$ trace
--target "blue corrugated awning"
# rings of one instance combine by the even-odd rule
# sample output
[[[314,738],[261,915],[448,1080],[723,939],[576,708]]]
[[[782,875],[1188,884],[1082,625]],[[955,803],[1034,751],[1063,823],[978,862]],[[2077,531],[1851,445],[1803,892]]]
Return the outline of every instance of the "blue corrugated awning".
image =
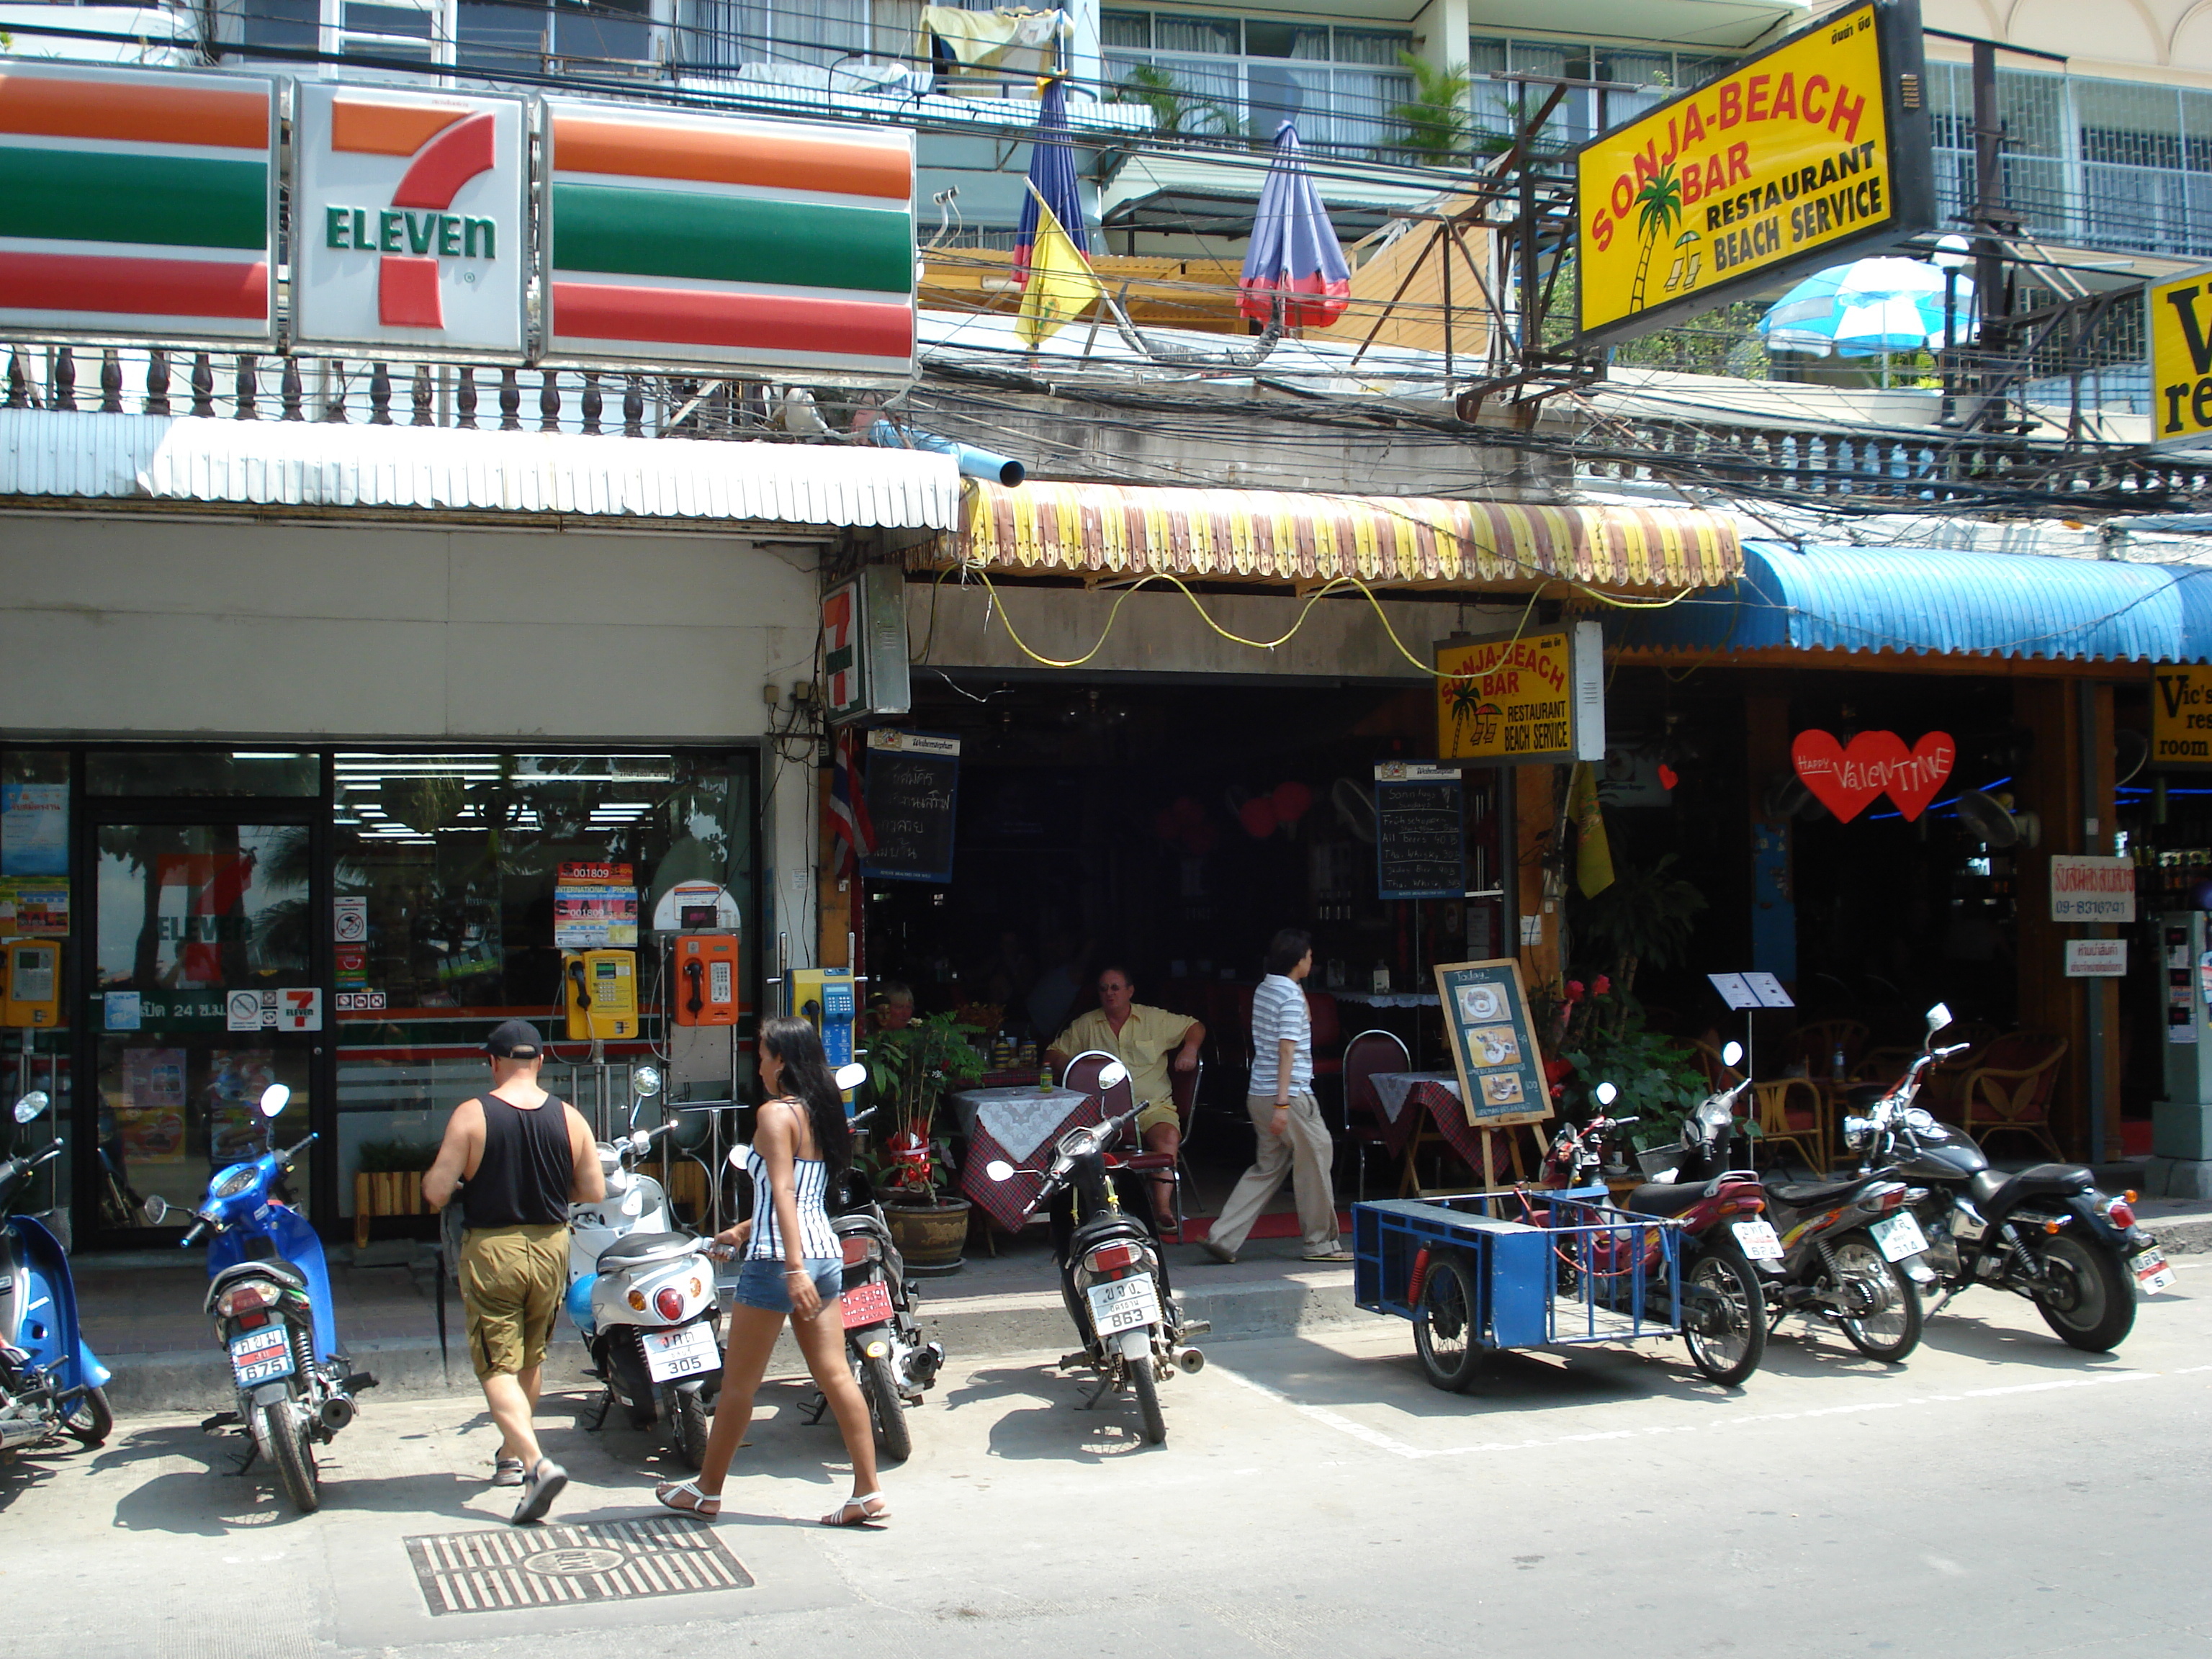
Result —
[[[1746,542],[1743,578],[1658,610],[1611,612],[1606,618],[1607,642],[1623,649],[1731,653],[1778,649],[1930,653],[2091,660],[2191,662],[2212,659],[2212,566],[2165,566],[1938,550],[1790,545],[1769,542]]]

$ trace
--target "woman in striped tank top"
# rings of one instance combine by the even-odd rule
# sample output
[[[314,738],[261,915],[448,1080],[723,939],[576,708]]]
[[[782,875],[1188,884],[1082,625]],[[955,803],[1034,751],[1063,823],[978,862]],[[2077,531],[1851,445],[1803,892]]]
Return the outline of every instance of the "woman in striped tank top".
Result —
[[[759,1110],[746,1168],[753,1184],[755,1217],[716,1236],[717,1243],[744,1248],[743,1265],[731,1312],[722,1381],[702,1468],[694,1479],[658,1486],[655,1496],[667,1508],[710,1517],[719,1515],[728,1466],[749,1425],[758,1386],[787,1316],[811,1373],[836,1419],[854,1472],[852,1496],[822,1523],[847,1526],[883,1522],[890,1512],[878,1486],[870,1413],[848,1364],[841,1310],[842,1253],[826,1212],[826,1192],[850,1163],[851,1134],[843,1104],[815,1028],[805,1019],[781,1018],[763,1024],[758,1050],[760,1073],[769,1100]]]

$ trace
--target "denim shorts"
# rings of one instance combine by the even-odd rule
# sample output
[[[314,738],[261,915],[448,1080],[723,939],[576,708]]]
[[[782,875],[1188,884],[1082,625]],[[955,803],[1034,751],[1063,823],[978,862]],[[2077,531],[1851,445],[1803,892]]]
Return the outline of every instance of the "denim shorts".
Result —
[[[732,1298],[735,1304],[779,1313],[793,1312],[786,1265],[781,1259],[750,1258],[744,1261]],[[834,1303],[842,1292],[842,1263],[839,1258],[805,1258],[803,1264],[824,1305]]]

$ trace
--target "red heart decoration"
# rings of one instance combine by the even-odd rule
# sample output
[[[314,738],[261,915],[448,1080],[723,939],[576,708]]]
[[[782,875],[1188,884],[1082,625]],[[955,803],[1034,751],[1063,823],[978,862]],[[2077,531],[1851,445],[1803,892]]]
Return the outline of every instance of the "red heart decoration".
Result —
[[[1675,788],[1679,781],[1679,775],[1669,766],[1662,763],[1657,767],[1657,777],[1663,789],[1671,792]]]
[[[1922,736],[1908,756],[1903,756],[1893,768],[1886,785],[1887,793],[1908,822],[1917,819],[1952,770],[1957,750],[1949,733],[1932,731]]]
[[[1800,733],[1792,744],[1793,767],[1812,793],[1841,822],[1849,822],[1882,793],[1894,770],[1909,758],[1901,740],[1892,732],[1871,732],[1857,733],[1847,749],[1826,731],[1809,730]]]

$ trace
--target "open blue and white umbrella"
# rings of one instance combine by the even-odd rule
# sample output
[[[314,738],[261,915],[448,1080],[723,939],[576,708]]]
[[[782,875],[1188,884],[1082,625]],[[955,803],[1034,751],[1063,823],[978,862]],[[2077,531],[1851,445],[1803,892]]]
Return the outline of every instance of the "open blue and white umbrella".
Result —
[[[1261,190],[1239,286],[1241,314],[1264,321],[1279,316],[1282,327],[1326,326],[1341,316],[1348,301],[1350,269],[1317,189],[1306,169],[1295,125],[1286,119],[1278,129],[1273,158]]]
[[[1771,307],[1759,324],[1770,349],[1824,356],[1862,357],[1942,348],[1945,341],[1946,272],[1932,264],[1912,259],[1881,256],[1824,269],[1795,286]],[[1950,335],[1953,343],[1964,343],[1974,334],[1973,283],[1967,279],[1957,282],[1952,292]]]

